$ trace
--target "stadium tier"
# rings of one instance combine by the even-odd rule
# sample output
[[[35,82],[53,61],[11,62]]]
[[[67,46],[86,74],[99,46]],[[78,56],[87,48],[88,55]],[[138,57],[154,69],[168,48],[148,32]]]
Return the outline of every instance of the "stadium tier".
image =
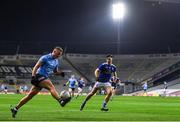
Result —
[[[147,91],[147,95],[150,96],[180,96],[180,79],[175,79],[177,80],[174,80],[170,82],[168,82],[167,89],[165,89],[164,84],[159,85],[154,87],[149,88]],[[143,95],[144,91],[143,90],[136,92],[130,94],[134,96],[139,96]]]
[[[154,55],[115,55],[113,61],[113,65],[114,63],[117,67],[118,76],[119,76],[122,81],[130,80],[131,81],[137,82],[142,80],[148,77],[177,62],[180,61],[180,57],[178,53],[178,55],[168,54],[161,54],[157,55],[158,54]],[[82,72],[90,79],[94,80],[94,71],[98,66],[101,62],[105,62],[105,55],[95,55],[75,54],[66,54],[67,58]]]
[[[126,93],[130,93],[142,89],[141,84],[142,86],[141,81],[150,77],[168,67],[180,61],[180,53],[175,53],[177,54],[160,54],[138,55],[114,55],[113,62],[117,67],[117,72],[118,76],[123,83],[127,83],[125,87],[119,87],[125,89],[119,91]],[[95,82],[94,72],[97,67],[98,67],[100,63],[105,62],[105,54],[103,55],[81,54],[65,54],[60,60],[60,69],[66,72],[66,78],[58,77],[52,79],[53,83],[60,86],[57,87],[60,87],[66,82],[69,77],[73,74],[78,78],[82,76],[87,80],[87,84],[89,85],[94,82]],[[18,82],[23,84],[24,78],[26,81],[30,81],[31,76],[31,72],[33,67],[40,56],[38,55],[26,55],[22,54],[24,55],[15,55],[11,56],[7,55],[1,55],[0,58],[0,75],[1,81],[7,81],[7,76],[13,76],[17,78],[18,79],[14,82],[20,81]],[[24,84],[28,84],[28,86],[30,82],[25,82]],[[128,83],[132,83],[136,86],[132,86],[132,84],[128,84]]]

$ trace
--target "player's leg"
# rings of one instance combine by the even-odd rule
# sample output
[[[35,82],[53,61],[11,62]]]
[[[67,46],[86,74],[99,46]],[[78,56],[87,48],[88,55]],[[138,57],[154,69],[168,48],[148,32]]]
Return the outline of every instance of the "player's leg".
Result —
[[[78,98],[82,91],[82,88],[78,87],[78,92],[76,98]]]
[[[143,96],[145,95],[145,89],[143,89],[142,97]]]
[[[112,94],[112,90],[111,86],[105,86],[104,88],[106,92],[106,95],[102,104],[102,106],[101,110],[104,111],[108,111],[108,110],[107,106],[106,106]]]
[[[115,90],[116,90],[113,86],[112,89],[112,94],[110,98],[111,102],[112,101],[115,94]]]
[[[7,88],[6,90],[5,88],[4,93],[7,94],[8,92]]]
[[[20,101],[15,107],[11,108],[12,116],[14,119],[16,115],[19,108],[21,107],[34,97],[38,92],[39,94],[39,92],[41,89],[35,86],[32,86],[30,92],[27,94],[29,95],[27,95],[20,100]]]
[[[50,80],[48,79],[46,79],[42,81],[39,83],[39,86],[46,89],[50,92],[54,99],[59,100],[60,97],[54,86]]]
[[[147,89],[144,89],[144,95],[142,96],[147,96]]]
[[[99,88],[98,89],[97,84],[95,84],[92,90],[86,97],[82,104],[81,103],[80,111],[82,111],[87,101],[97,92]]]
[[[71,99],[71,97],[70,97],[66,99],[62,99],[59,95],[51,81],[48,79],[45,80],[40,82],[39,85],[40,86],[43,88],[44,88],[48,90],[49,90],[49,91],[53,97],[55,99],[59,102],[62,107],[66,105],[64,104],[67,104]]]
[[[71,96],[72,96],[72,88],[68,87],[70,88],[68,89]]]
[[[79,96],[80,92],[80,88],[78,86],[78,92],[76,96],[76,98]]]
[[[72,88],[72,97],[74,97],[75,88]]]
[[[164,97],[166,97],[166,89],[168,88],[164,88]]]

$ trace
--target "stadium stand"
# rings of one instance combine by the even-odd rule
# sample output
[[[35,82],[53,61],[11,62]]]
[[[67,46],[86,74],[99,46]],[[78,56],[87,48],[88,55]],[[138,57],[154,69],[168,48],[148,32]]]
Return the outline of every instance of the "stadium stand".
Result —
[[[169,94],[169,96],[180,96],[180,90],[178,91],[176,91]]]
[[[176,63],[180,61],[180,53],[175,53],[177,54],[161,54],[139,55],[114,55],[113,62],[117,67],[117,72],[119,77],[122,82],[123,87],[119,87],[124,89],[125,90],[120,90],[121,92],[126,93],[130,93],[142,89],[142,82],[147,79],[152,77],[153,75],[158,73]],[[66,72],[66,77],[64,79],[60,77],[57,77],[51,80],[56,84],[56,87],[62,88],[62,84],[64,84],[67,80],[71,74],[73,74],[78,78],[81,76],[85,77],[88,82],[88,86],[89,85],[96,81],[95,80],[94,75],[94,71],[98,66],[100,63],[105,62],[105,56],[107,55],[101,55],[81,54],[65,54],[61,59],[60,58],[61,62],[60,68],[64,71]],[[20,55],[15,55],[11,56],[7,55],[1,55],[0,58],[0,78],[5,81],[6,77],[4,76],[15,76],[21,85],[25,81],[30,81],[31,73],[32,68],[40,56],[38,55],[30,55],[18,54]],[[11,70],[14,68],[15,71]],[[29,82],[27,84],[29,87]]]
[[[166,96],[176,96],[180,94],[178,94],[180,90],[180,78],[178,77],[179,78],[167,81],[167,83]],[[149,87],[151,88],[148,88],[147,92],[148,96],[164,96],[164,89],[165,91],[164,86],[164,84],[160,84],[160,85]],[[130,93],[130,95],[135,96],[139,96],[143,95],[144,91],[142,89],[136,92]]]
[[[117,66],[118,72],[118,76],[120,76],[121,80],[124,81],[129,80],[136,81],[140,81],[145,78],[146,78],[163,69],[178,61],[179,61],[179,56],[174,56],[170,54],[168,55],[156,55],[152,57],[152,55],[115,55],[113,61],[113,63]],[[94,75],[94,73],[93,75],[95,69],[101,62],[105,62],[104,57],[106,56],[104,55],[98,55],[72,54],[68,54],[67,57],[74,65],[89,77],[89,79],[92,79]]]

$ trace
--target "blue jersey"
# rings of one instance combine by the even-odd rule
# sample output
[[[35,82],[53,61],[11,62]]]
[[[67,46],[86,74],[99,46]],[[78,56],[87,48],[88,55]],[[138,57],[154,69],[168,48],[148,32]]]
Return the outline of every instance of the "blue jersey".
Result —
[[[70,78],[67,83],[67,85],[68,83],[70,88],[75,88],[75,87],[77,84],[77,80],[74,78]]]
[[[98,68],[100,72],[99,77],[99,82],[109,82],[111,77],[111,74],[116,72],[116,66],[112,64],[104,63],[102,63]]]
[[[147,90],[148,86],[147,87],[147,83],[144,83],[143,85],[143,89],[146,90]]]
[[[84,84],[85,86],[84,80],[78,80],[78,87],[83,88]]]
[[[58,67],[59,63],[58,64],[58,59],[53,58],[51,52],[50,54],[44,55],[39,59],[39,62],[43,63],[42,64],[38,69],[36,73],[37,74],[43,75],[43,76],[47,77],[54,72],[54,69],[55,71]]]

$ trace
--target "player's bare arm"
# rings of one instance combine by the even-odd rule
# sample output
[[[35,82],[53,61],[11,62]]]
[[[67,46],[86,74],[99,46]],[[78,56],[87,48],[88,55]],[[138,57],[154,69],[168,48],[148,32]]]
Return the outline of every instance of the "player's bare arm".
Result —
[[[59,75],[63,77],[65,76],[65,74],[62,70],[61,72],[58,67],[54,70],[54,75]]]
[[[38,68],[42,65],[42,64],[39,60],[33,68],[32,72],[32,76],[35,76]]]
[[[101,71],[97,68],[95,71],[95,75],[97,82],[99,77],[100,72]]]

